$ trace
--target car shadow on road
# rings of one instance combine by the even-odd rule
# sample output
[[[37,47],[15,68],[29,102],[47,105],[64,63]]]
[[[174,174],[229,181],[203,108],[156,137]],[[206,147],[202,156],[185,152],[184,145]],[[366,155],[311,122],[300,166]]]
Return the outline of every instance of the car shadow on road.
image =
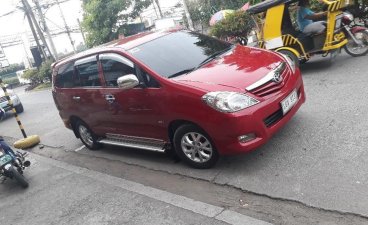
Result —
[[[335,59],[331,59],[329,55],[327,57],[317,56],[312,56],[311,60],[305,63],[300,65],[300,69],[302,73],[303,77],[305,75],[310,75],[315,72],[322,72],[331,70],[331,68],[343,66],[352,62],[355,58],[352,57],[344,53],[337,55]]]

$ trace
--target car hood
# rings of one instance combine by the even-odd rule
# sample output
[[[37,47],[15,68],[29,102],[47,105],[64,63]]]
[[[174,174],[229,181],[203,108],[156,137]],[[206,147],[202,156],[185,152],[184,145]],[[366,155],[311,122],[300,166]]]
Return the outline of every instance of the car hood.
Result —
[[[210,91],[238,91],[245,92],[246,87],[247,87],[261,79],[274,68],[282,59],[281,57],[274,53],[265,50],[237,45],[233,50],[232,50],[213,60],[202,67],[192,72],[173,79],[176,80],[175,81]]]

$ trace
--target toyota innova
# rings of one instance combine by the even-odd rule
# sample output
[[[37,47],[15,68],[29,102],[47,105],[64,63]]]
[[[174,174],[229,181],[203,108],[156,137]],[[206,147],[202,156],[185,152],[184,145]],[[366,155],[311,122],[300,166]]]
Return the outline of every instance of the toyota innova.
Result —
[[[305,101],[303,82],[299,70],[289,57],[266,50],[230,44],[205,35],[183,30],[143,33],[109,43],[62,60],[53,65],[53,95],[56,106],[66,127],[72,129],[77,137],[90,149],[98,149],[103,144],[142,149],[162,152],[172,150],[185,162],[195,168],[208,168],[214,166],[220,155],[244,153],[254,150],[269,140],[271,136],[287,123]]]

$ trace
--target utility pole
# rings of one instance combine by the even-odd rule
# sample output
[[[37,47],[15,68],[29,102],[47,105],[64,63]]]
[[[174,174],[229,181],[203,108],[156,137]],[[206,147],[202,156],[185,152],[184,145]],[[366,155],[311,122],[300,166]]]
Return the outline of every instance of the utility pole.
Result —
[[[39,40],[37,35],[31,18],[29,12],[29,8],[27,7],[26,0],[22,0],[23,6],[24,6],[25,14],[26,16],[30,27],[35,41],[38,49],[39,49],[40,55],[41,53],[43,57],[45,60],[47,56],[46,55],[44,51],[44,50],[40,44]]]
[[[157,18],[159,18],[155,4],[153,0],[151,0],[152,4],[153,7]]]
[[[79,19],[77,17],[77,23],[78,21],[79,28],[81,32],[84,43],[85,44],[86,44],[86,40],[83,28],[82,27]]]
[[[158,8],[159,12],[161,18],[163,18],[163,15],[159,1],[160,0],[154,0]]]
[[[64,23],[65,28],[71,44],[73,49],[74,53],[76,53],[76,49],[74,45],[74,42],[71,37],[70,31],[65,19],[63,12],[61,8],[58,0],[55,0],[57,4],[62,18]]]
[[[194,27],[193,22],[190,15],[186,2],[186,0],[182,0],[182,2],[185,12],[186,17],[188,22],[189,28],[190,30],[194,30]]]
[[[44,29],[45,33],[46,32],[49,43],[50,43],[52,54],[57,61],[58,59],[58,57],[56,49],[53,41],[51,36],[47,25],[45,19],[44,15],[42,11],[38,0],[33,0],[35,4],[39,14],[41,22],[42,22]]]
[[[25,3],[27,10],[33,22],[38,34],[44,45],[47,49],[50,54],[54,62],[55,60],[51,53],[50,48],[49,48],[44,36],[42,32],[34,15],[32,9],[27,0],[23,0],[23,3]],[[45,58],[43,59],[47,59],[47,55],[45,53]]]

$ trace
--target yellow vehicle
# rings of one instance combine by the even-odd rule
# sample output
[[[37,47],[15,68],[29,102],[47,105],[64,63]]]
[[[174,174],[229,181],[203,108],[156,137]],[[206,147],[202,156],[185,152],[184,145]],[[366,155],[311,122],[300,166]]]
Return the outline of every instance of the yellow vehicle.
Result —
[[[308,61],[313,54],[322,54],[326,56],[330,53],[337,53],[342,47],[348,43],[348,38],[345,31],[343,30],[342,21],[343,14],[342,9],[352,4],[353,0],[319,0],[325,4],[327,9],[326,27],[325,31],[317,35],[307,35],[301,32],[295,22],[295,16],[298,6],[298,0],[268,0],[252,6],[246,11],[252,15],[256,23],[257,30],[258,46],[266,49],[273,50],[288,56],[294,60],[297,64]]]

